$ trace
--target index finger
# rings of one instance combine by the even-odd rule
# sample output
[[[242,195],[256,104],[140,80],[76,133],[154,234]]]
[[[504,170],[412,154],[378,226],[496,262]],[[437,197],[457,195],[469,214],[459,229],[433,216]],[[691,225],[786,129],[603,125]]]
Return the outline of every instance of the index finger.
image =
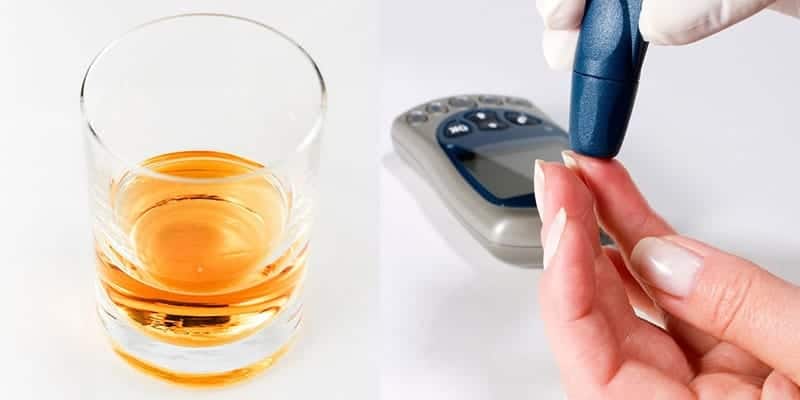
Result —
[[[654,211],[640,192],[625,168],[616,160],[606,160],[580,156],[571,151],[563,152],[565,163],[578,172],[587,186],[594,195],[599,219],[606,232],[610,234],[621,250],[624,255],[629,255],[640,238],[652,236],[663,236],[676,234],[675,230]]]
[[[680,236],[650,208],[621,164],[617,162],[569,154],[567,164],[576,164],[582,179],[594,192],[599,216],[609,233],[617,240],[630,265],[635,266],[657,301],[670,315],[687,322],[702,332],[684,334],[686,339],[696,344],[707,341],[707,335],[735,345],[800,382],[800,360],[796,355],[800,345],[797,335],[800,305],[800,289],[770,274],[756,265],[695,241]],[[675,255],[687,255],[682,260]]]

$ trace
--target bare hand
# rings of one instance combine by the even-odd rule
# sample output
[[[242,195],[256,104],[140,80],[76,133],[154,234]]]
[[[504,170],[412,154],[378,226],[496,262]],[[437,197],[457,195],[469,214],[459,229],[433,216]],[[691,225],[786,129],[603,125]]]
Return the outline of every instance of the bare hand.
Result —
[[[548,335],[561,372],[563,384],[571,400],[588,399],[800,399],[800,289],[749,262],[678,234],[650,208],[620,162],[593,159],[566,152],[564,161],[571,167],[538,161],[536,169],[536,197],[543,223],[542,233],[545,249],[545,268],[540,284],[540,301]],[[618,249],[600,247],[598,221],[618,245]],[[659,320],[665,329],[637,317],[634,306]]]

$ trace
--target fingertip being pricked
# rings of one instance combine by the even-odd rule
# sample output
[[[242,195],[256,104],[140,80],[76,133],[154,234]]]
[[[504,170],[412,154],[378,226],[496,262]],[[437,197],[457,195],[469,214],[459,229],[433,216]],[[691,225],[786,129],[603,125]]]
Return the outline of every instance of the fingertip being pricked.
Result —
[[[562,159],[565,165],[570,169],[576,172],[579,172],[579,167],[573,151],[569,150],[566,150],[561,152]]]
[[[574,171],[606,169],[624,169],[620,163],[613,159],[603,159],[591,157],[579,154],[572,150],[566,150],[562,152],[562,159],[565,165]]]

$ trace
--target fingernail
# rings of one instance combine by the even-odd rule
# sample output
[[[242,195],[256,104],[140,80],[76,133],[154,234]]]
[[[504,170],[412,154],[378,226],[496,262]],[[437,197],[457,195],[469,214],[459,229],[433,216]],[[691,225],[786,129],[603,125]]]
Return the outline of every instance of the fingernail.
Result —
[[[534,193],[537,209],[539,213],[540,218],[542,218],[544,214],[543,211],[544,191],[545,179],[544,174],[542,168],[543,161],[539,159],[535,160],[534,173]]]
[[[693,284],[695,276],[702,264],[702,259],[695,253],[671,241],[655,237],[650,237],[640,240],[635,246],[631,256],[631,263],[644,281],[651,286],[677,297],[684,297],[689,294]]]
[[[543,258],[543,268],[547,268],[553,256],[556,252],[562,235],[565,228],[567,216],[564,208],[560,208],[552,221],[544,243]]]
[[[578,170],[578,164],[576,160],[573,156],[574,153],[570,150],[566,150],[561,153],[564,164],[570,169],[576,171]]]

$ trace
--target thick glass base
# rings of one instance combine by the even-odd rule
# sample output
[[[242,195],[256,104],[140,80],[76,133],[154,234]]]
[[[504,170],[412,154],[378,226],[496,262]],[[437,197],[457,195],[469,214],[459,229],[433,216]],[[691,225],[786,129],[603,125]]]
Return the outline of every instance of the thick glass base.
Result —
[[[281,313],[262,329],[249,336],[237,341],[219,346],[197,347],[186,347],[165,343],[143,333],[132,324],[124,314],[120,313],[100,286],[97,291],[99,317],[105,328],[115,351],[126,361],[138,369],[156,377],[178,384],[196,386],[214,386],[230,384],[249,378],[270,367],[287,352],[301,322],[301,302],[299,298],[291,299]]]
[[[288,351],[292,343],[291,341],[275,353],[264,359],[258,362],[245,367],[225,372],[217,373],[200,374],[190,373],[181,373],[165,369],[145,362],[127,353],[119,347],[116,343],[112,343],[115,352],[124,360],[137,369],[155,377],[180,385],[204,387],[221,386],[236,383],[252,377],[269,368],[283,356]]]

